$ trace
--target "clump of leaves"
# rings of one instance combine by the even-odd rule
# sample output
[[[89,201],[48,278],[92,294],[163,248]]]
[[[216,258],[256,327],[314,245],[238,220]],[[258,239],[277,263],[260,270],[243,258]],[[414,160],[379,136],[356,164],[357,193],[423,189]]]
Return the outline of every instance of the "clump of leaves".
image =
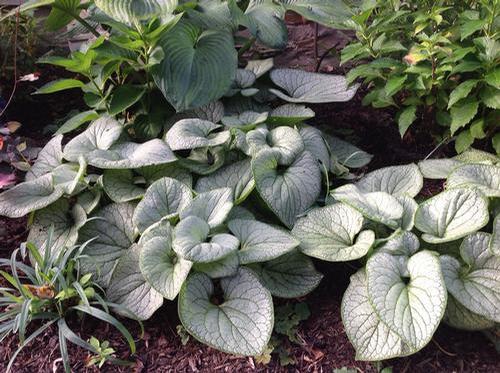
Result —
[[[129,332],[119,321],[109,314],[109,309],[116,306],[104,300],[99,293],[99,288],[92,280],[92,274],[81,275],[79,260],[86,244],[71,247],[64,250],[56,250],[52,243],[58,241],[52,229],[48,233],[48,239],[42,250],[30,243],[14,251],[10,259],[0,259],[0,266],[10,271],[1,270],[0,275],[8,282],[9,286],[0,288],[0,306],[3,310],[0,320],[0,341],[12,334],[19,335],[20,346],[13,354],[7,367],[7,372],[11,370],[13,363],[20,352],[50,327],[54,325],[58,330],[60,351],[65,371],[70,373],[71,369],[67,347],[68,341],[100,356],[99,362],[109,361],[120,364],[129,364],[111,356],[110,350],[101,345],[98,349],[93,343],[89,343],[82,339],[69,328],[67,321],[71,314],[81,317],[90,316],[108,323],[116,327],[126,339],[132,352],[135,352],[135,343]],[[29,256],[34,264],[30,266],[23,263]],[[31,334],[27,334],[31,328],[37,328]],[[19,253],[24,261],[18,261]]]
[[[111,348],[109,342],[107,341],[100,342],[98,339],[92,336],[89,341],[90,345],[96,350],[95,354],[91,356],[88,360],[86,366],[91,367],[96,365],[100,368],[102,368],[104,364],[108,361],[112,360],[114,358],[115,350]]]
[[[470,147],[476,140],[491,139],[493,147],[500,155],[500,136],[497,132],[498,127],[500,102],[499,29],[500,5],[494,0],[474,1],[375,1],[360,10],[347,24],[356,32],[357,40],[346,47],[342,52],[342,64],[351,61],[367,62],[349,71],[347,78],[352,83],[359,78],[372,89],[363,99],[363,104],[378,107],[394,107],[398,109],[397,120],[402,137],[415,121],[429,122],[438,141],[454,137],[456,151],[461,153]]]
[[[418,165],[414,164],[384,168],[367,174],[355,183],[342,186],[332,191],[326,206],[311,210],[295,224],[291,233],[301,241],[300,249],[304,254],[327,261],[349,261],[362,258],[366,265],[351,277],[351,282],[343,298],[341,312],[347,335],[357,351],[356,357],[361,360],[378,361],[415,353],[428,343],[442,320],[451,326],[467,330],[493,329],[500,319],[500,243],[499,236],[500,159],[492,154],[470,150],[453,159],[425,160]],[[446,179],[446,189],[441,193],[418,204],[415,199],[423,186],[423,178]]]

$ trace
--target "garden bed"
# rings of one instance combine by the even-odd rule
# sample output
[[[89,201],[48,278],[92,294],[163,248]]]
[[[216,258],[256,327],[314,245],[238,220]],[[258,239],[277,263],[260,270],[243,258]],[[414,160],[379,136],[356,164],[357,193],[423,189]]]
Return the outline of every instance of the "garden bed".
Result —
[[[286,358],[275,353],[267,364],[260,363],[254,358],[228,355],[196,342],[192,337],[183,345],[177,331],[179,323],[176,302],[168,302],[149,320],[144,323],[144,335],[137,343],[137,354],[130,356],[127,346],[119,333],[106,324],[85,319],[84,324],[72,319],[71,327],[85,339],[92,337],[110,341],[118,356],[133,362],[132,372],[198,371],[202,372],[265,371],[329,372],[333,369],[347,368],[363,372],[376,372],[385,367],[392,367],[394,372],[493,372],[499,369],[498,355],[493,343],[479,332],[463,332],[441,325],[427,347],[411,357],[389,360],[380,365],[356,361],[354,348],[348,340],[340,316],[340,302],[349,282],[349,277],[357,269],[349,264],[338,264],[315,261],[317,267],[325,276],[319,287],[302,301],[309,305],[311,316],[298,327],[298,344],[286,341],[279,348],[288,354],[288,366],[281,366]],[[383,167],[420,161],[435,149],[423,122],[422,129],[401,139],[393,120],[394,114],[391,110],[378,110],[360,105],[364,92],[360,91],[350,102],[312,106],[317,116],[311,123],[329,134],[340,135],[375,156],[364,172]],[[14,365],[14,372],[48,372],[60,368],[57,328],[50,328],[19,355]],[[20,120],[23,124],[22,134],[29,137],[34,132],[38,138],[43,137],[40,125],[69,112],[67,105],[58,105],[65,95],[35,98],[29,104],[32,109],[25,111],[23,102],[15,102],[9,112],[12,120]],[[278,64],[315,70],[315,63],[311,29],[309,25],[290,26],[292,38],[286,52],[280,56]],[[26,219],[8,219],[0,216],[0,257],[7,257],[27,236]],[[95,371],[95,368],[85,368],[88,353],[71,345],[69,349],[73,372]],[[0,346],[0,367],[5,367],[17,346],[17,336],[10,336]],[[321,30],[320,45],[344,45],[348,37],[343,33]],[[441,192],[442,182],[431,182],[426,184],[421,194],[427,197]],[[328,72],[341,72],[333,59],[326,59],[321,70]],[[136,322],[122,320],[135,337],[142,333]],[[102,371],[130,371],[130,367],[122,368],[106,364]],[[450,147],[442,146],[434,155],[446,156],[452,154]],[[79,105],[78,101],[70,101],[71,109]],[[42,76],[53,74],[42,70]]]

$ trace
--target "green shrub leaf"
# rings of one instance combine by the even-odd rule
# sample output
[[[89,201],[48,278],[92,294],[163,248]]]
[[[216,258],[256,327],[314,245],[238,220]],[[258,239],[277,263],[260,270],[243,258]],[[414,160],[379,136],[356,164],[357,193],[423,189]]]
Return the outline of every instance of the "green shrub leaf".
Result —
[[[479,82],[478,80],[468,80],[460,84],[451,92],[448,104],[448,109],[450,108],[456,103],[460,100],[469,96],[470,92],[474,89]]]
[[[451,115],[452,121],[450,129],[452,135],[459,129],[469,123],[476,116],[479,106],[479,102],[475,100],[465,100],[465,101],[452,107],[450,111]]]

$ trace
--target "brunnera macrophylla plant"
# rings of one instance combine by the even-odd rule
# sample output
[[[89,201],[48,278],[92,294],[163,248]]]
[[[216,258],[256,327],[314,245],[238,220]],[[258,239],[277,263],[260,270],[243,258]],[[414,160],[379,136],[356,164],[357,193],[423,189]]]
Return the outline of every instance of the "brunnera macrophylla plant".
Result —
[[[40,58],[39,63],[51,64],[62,67],[75,74],[74,78],[59,79],[49,83],[38,89],[37,94],[53,93],[69,89],[81,89],[89,109],[70,118],[56,133],[65,134],[105,114],[124,117],[132,135],[138,140],[147,140],[159,136],[164,123],[176,113],[198,108],[219,99],[233,89],[232,85],[238,74],[238,54],[243,54],[255,41],[277,50],[285,48],[288,38],[288,31],[284,20],[286,11],[291,10],[317,22],[331,26],[350,16],[350,8],[322,0],[316,0],[312,8],[309,1],[287,1],[253,0],[245,2],[212,0],[192,1],[110,0],[85,1],[40,0],[30,2],[20,7],[21,11],[44,5],[53,7],[45,25],[51,30],[58,30],[75,18],[97,36],[67,57],[50,55]],[[239,32],[237,39],[233,36],[241,29],[247,29],[252,37],[244,39]],[[252,75],[248,73],[244,77],[244,85],[251,85]],[[243,89],[243,94],[253,94]],[[236,45],[243,45],[237,52]]]
[[[478,151],[468,151],[453,159],[425,160],[418,165],[414,164],[384,168],[367,174],[355,183],[342,186],[332,191],[326,206],[311,210],[297,221],[291,234],[300,240],[299,251],[308,256],[331,262],[362,260],[364,266],[351,277],[351,282],[343,297],[341,314],[348,337],[355,348],[357,360],[377,361],[413,354],[423,348],[431,339],[441,320],[453,327],[468,330],[482,330],[493,328],[500,320],[500,244],[499,235],[500,159],[490,154]],[[446,180],[444,191],[418,204],[416,200],[425,178]]]
[[[53,236],[58,248],[88,241],[80,261],[81,268],[106,290],[107,300],[132,312],[140,319],[147,319],[167,300],[178,298],[179,316],[186,330],[199,340],[222,351],[243,355],[259,355],[267,346],[274,324],[272,296],[291,298],[304,296],[318,285],[322,277],[316,270],[311,259],[298,250],[299,242],[289,231],[300,217],[317,203],[323,203],[333,175],[342,176],[349,172],[348,167],[362,167],[370,161],[370,155],[351,145],[305,124],[315,113],[302,103],[346,101],[354,95],[356,89],[348,89],[344,77],[273,68],[271,60],[250,62],[245,69],[240,69],[226,97],[195,110],[177,114],[173,123],[164,123],[164,136],[140,143],[132,141],[124,123],[110,116],[103,116],[93,121],[87,129],[62,146],[62,135],[56,135],[45,147],[23,182],[0,195],[0,214],[15,218],[31,213],[31,227],[28,241],[45,244],[49,227],[55,227]],[[274,88],[255,84],[256,77],[268,74]],[[265,97],[281,98],[289,103],[269,102]]]
[[[393,107],[397,109],[397,122],[402,137],[411,126],[420,125],[418,118],[434,125],[429,127],[438,142],[444,139],[455,139],[455,149],[460,153],[472,146],[474,142],[486,139],[491,142],[494,149],[500,155],[500,136],[498,129],[500,101],[499,28],[500,6],[497,0],[459,1],[374,1],[366,2],[346,24],[356,32],[356,40],[342,50],[342,63],[354,61],[363,63],[349,71],[348,81],[356,81],[359,77],[371,89],[363,100],[363,104],[375,107]]]

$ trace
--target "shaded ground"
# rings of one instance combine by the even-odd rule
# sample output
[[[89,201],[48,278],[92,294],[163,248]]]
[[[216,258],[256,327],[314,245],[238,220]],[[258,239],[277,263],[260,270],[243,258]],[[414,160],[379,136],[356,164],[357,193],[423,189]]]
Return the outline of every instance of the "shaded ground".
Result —
[[[106,365],[102,371],[117,372],[122,371],[145,372],[247,372],[254,371],[277,372],[330,372],[335,368],[349,367],[361,372],[376,372],[379,367],[375,364],[356,362],[354,358],[354,350],[348,341],[341,322],[339,311],[341,299],[349,280],[349,276],[356,269],[347,264],[317,263],[319,270],[326,276],[318,289],[305,299],[312,312],[311,317],[299,326],[299,338],[302,344],[285,344],[296,364],[281,368],[278,356],[274,355],[269,365],[258,365],[253,358],[238,358],[214,350],[190,339],[184,347],[175,330],[179,323],[175,302],[169,302],[146,323],[144,337],[137,342],[138,350],[136,356],[129,356],[127,347],[117,332],[107,325],[88,319],[81,321],[75,319],[71,324],[72,329],[86,339],[92,335],[104,340],[108,340],[118,352],[118,356],[135,362],[134,368],[122,368]],[[350,103],[317,106],[313,108],[317,113],[315,123],[330,132],[352,141],[375,156],[370,168],[414,161],[424,158],[433,148],[432,142],[425,130],[401,140],[392,119],[392,112],[360,107],[362,92]],[[386,361],[383,366],[392,366],[395,372],[500,372],[500,363],[494,347],[481,333],[467,333],[441,326],[428,346],[414,356]],[[49,372],[54,370],[54,361],[61,372],[56,329],[50,329],[18,357],[14,372]],[[277,65],[284,61],[293,67],[305,67],[312,71],[315,65],[313,46],[314,35],[310,26],[298,25],[291,27],[291,41],[285,55],[278,58]],[[25,238],[25,219],[0,219],[0,256],[5,257]],[[33,97],[39,110],[56,107],[58,112],[48,114],[47,120],[67,112],[68,106],[60,105],[54,95],[45,98]],[[13,336],[0,343],[0,371],[6,367],[9,358],[16,348],[17,342]],[[95,371],[84,367],[87,353],[70,345],[73,372]],[[320,45],[328,47],[345,43],[345,34],[335,31],[321,31]],[[340,71],[335,59],[328,57],[321,68],[326,71]],[[26,122],[36,124],[34,116],[24,112],[20,102],[19,109],[12,108],[13,115],[26,114]],[[136,337],[141,333],[136,323],[124,321]],[[439,185],[429,184],[427,188],[429,194],[439,189]],[[449,149],[443,148],[438,151],[444,153]]]

